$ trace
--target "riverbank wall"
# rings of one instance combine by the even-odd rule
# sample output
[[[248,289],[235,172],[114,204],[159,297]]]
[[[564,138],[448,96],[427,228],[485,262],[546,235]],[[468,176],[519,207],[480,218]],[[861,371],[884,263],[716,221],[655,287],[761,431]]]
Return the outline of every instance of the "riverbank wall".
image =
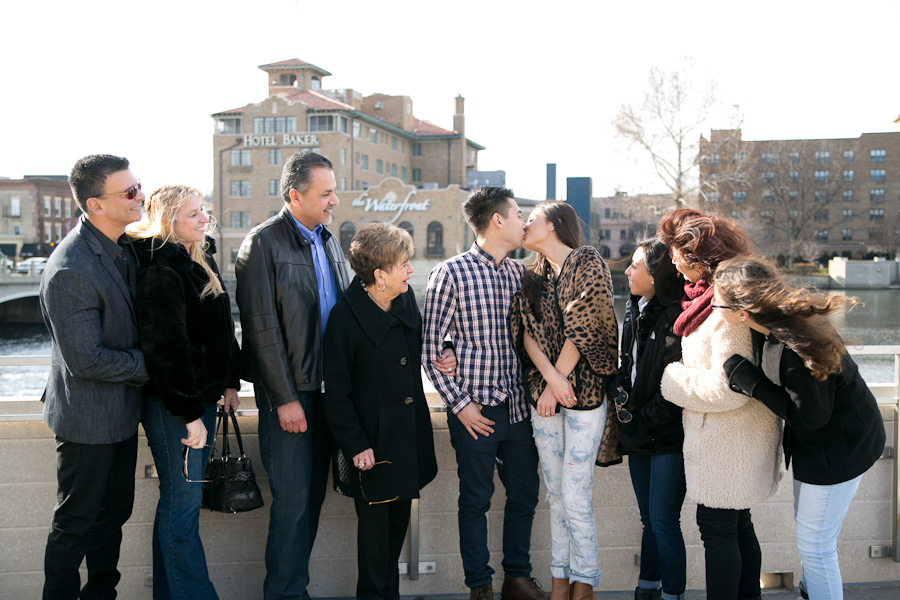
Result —
[[[42,404],[34,397],[0,399],[0,449],[4,460],[0,469],[0,537],[3,541],[3,558],[0,562],[0,598],[39,598],[43,581],[43,553],[56,496],[55,447],[53,435],[39,416]],[[437,479],[424,488],[418,507],[418,580],[401,574],[401,596],[417,597],[450,594],[467,594],[459,551],[457,516],[458,480],[443,404],[434,392],[429,392],[439,471]],[[239,418],[247,455],[252,459],[267,505],[261,509],[233,516],[201,510],[200,527],[210,574],[221,600],[262,599],[264,559],[271,496],[259,452],[256,416],[246,415]],[[867,472],[847,515],[838,545],[845,583],[900,581],[900,565],[889,558],[872,558],[870,548],[891,546],[893,459],[886,454]],[[593,500],[602,576],[598,591],[634,590],[639,573],[641,526],[626,460],[623,464],[595,470]],[[312,556],[310,594],[313,598],[354,597],[356,575],[356,520],[352,501],[329,490]],[[136,475],[136,496],[133,515],[124,528],[120,568],[119,597],[125,600],[150,600],[153,596],[151,537],[158,492],[152,457],[141,430]],[[767,581],[799,582],[800,564],[795,548],[791,474],[787,472],[773,497],[752,507],[753,521],[762,546],[762,570]],[[687,589],[702,590],[705,582],[704,552],[695,520],[696,504],[686,499],[680,516],[687,549]],[[531,539],[533,574],[548,588],[550,552],[549,511],[543,484]],[[501,566],[504,489],[495,476],[495,492],[487,517],[490,564],[496,571],[495,590],[504,574]],[[887,403],[881,407],[890,445],[894,445],[894,407]],[[407,570],[414,556],[409,533],[399,561]],[[253,394],[243,392],[241,409],[256,409]],[[875,390],[880,397],[893,394],[893,385]]]

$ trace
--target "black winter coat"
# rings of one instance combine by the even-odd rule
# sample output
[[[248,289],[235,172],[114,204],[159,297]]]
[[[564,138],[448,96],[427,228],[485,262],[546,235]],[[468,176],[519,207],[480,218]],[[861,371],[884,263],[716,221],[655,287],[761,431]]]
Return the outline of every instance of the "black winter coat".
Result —
[[[158,239],[133,240],[140,264],[137,288],[137,314],[144,357],[150,378],[143,388],[144,398],[161,398],[167,410],[185,424],[204,416],[205,404],[217,402],[227,388],[240,389],[240,351],[236,339],[230,301],[227,293],[201,298],[200,293],[209,280],[207,273],[199,264],[193,262],[183,246],[176,243],[163,243]],[[208,237],[207,260],[218,276],[218,270],[214,259],[215,241]]]
[[[631,422],[620,425],[619,454],[652,455],[682,453],[684,438],[681,408],[665,400],[660,392],[660,382],[666,365],[681,359],[681,337],[673,333],[674,322],[681,312],[680,304],[663,306],[655,296],[649,301],[642,314],[638,312],[638,296],[632,295],[627,304],[623,329],[620,355],[622,359],[619,373],[623,387],[629,395],[626,408],[633,416]],[[636,378],[633,387],[631,381],[632,366],[635,360],[634,347],[636,336],[638,341]]]
[[[884,425],[876,400],[860,375],[856,364],[848,354],[842,355],[842,372],[830,376],[824,381],[815,380],[799,356],[774,337],[752,330],[753,362],[736,355],[728,359],[724,366],[732,390],[756,398],[785,421],[783,444],[786,466],[790,466],[793,457],[793,477],[800,482],[818,485],[831,485],[851,480],[868,470],[881,457],[886,441]]]
[[[368,476],[382,479],[372,484],[388,491],[389,497],[404,500],[419,497],[419,490],[435,478],[437,471],[430,412],[425,399],[421,376],[421,318],[412,289],[394,299],[391,311],[385,312],[372,301],[356,276],[330,313],[324,342],[325,391],[322,397],[323,410],[338,448],[333,455],[334,489],[345,496],[361,498],[359,472],[350,462],[351,458],[371,447],[376,461],[392,461],[389,467],[379,466],[368,472]]]

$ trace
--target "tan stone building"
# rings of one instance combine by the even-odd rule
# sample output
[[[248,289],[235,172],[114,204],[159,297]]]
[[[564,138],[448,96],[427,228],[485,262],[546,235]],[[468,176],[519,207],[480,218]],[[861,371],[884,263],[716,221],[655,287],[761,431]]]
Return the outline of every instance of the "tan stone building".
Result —
[[[857,138],[833,139],[744,141],[740,130],[712,130],[709,139],[701,138],[700,151],[701,207],[735,218],[767,254],[791,256],[809,260],[833,254],[855,258],[871,253],[896,254],[900,237],[900,132],[866,133]]]
[[[52,249],[74,226],[80,211],[72,196],[66,175],[52,176],[26,176],[22,179],[0,179],[0,252],[10,258],[27,258],[31,256],[49,256]]]
[[[360,196],[363,192],[389,178],[414,190],[457,189],[466,186],[467,171],[477,168],[478,151],[485,148],[465,137],[464,98],[456,97],[452,132],[415,117],[411,97],[380,94],[365,96],[353,89],[325,90],[321,81],[331,73],[297,58],[260,66],[269,78],[268,95],[263,101],[212,115],[216,124],[213,145],[216,192],[209,200],[221,226],[221,260],[225,273],[233,272],[233,257],[249,229],[280,210],[283,205],[280,184],[282,166],[289,156],[300,150],[316,150],[332,160],[341,199]],[[416,239],[417,246],[424,250],[425,244]],[[417,235],[425,236],[427,225]],[[458,204],[453,219],[458,219]],[[446,224],[455,232],[457,226]]]

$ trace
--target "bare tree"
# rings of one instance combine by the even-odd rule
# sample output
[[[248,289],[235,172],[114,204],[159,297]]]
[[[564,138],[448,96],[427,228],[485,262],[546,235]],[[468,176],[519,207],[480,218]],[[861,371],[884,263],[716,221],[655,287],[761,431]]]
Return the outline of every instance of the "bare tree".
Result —
[[[784,142],[756,142],[749,177],[760,180],[751,182],[759,190],[758,199],[761,218],[776,232],[782,232],[776,236],[784,241],[789,266],[795,257],[811,254],[810,246],[819,247],[818,241],[828,240],[830,224],[840,224],[843,219],[842,203],[845,180],[839,157],[844,146],[833,142],[800,140],[788,143]]]
[[[649,87],[640,105],[623,104],[613,122],[616,135],[629,141],[632,148],[637,148],[651,159],[657,175],[670,191],[676,205],[685,205],[687,197],[700,191],[696,169],[699,161],[704,159],[699,150],[700,136],[713,112],[719,112],[720,106],[716,96],[717,83],[714,77],[708,77],[703,83],[695,78],[693,61],[687,57],[680,65],[668,73],[654,67],[650,70]],[[739,130],[740,118],[735,104],[730,121],[734,122],[733,130]]]

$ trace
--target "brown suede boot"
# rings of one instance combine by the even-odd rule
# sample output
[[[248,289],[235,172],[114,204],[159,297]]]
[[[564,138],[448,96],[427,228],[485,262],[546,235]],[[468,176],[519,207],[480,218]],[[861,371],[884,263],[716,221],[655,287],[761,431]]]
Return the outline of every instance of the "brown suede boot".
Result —
[[[552,578],[552,582],[550,596],[550,600],[570,600],[571,596],[571,585],[568,579],[564,579]]]
[[[473,587],[470,591],[470,600],[493,600],[493,593],[492,584],[485,584],[485,585]]]
[[[535,579],[531,577],[513,577],[505,576],[501,591],[501,600],[549,600],[549,595],[541,589],[539,582]]]
[[[573,593],[572,600],[595,600],[595,597],[593,593],[593,588],[588,584],[577,581],[573,583]]]

